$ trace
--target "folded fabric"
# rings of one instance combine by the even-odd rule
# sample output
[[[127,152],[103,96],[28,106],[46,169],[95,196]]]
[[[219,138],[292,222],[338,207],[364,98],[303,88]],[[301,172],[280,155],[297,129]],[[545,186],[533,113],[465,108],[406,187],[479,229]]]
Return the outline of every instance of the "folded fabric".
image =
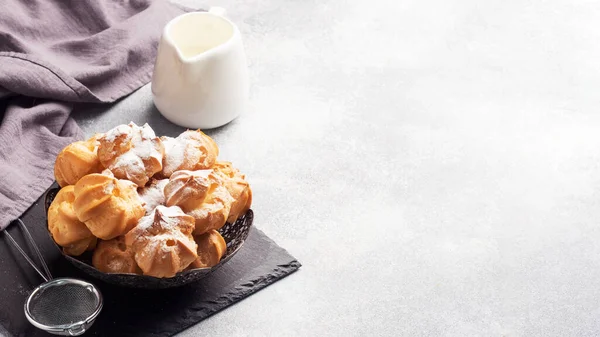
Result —
[[[82,138],[81,130],[69,116],[74,103],[82,102],[112,102],[130,93],[150,81],[159,38],[165,24],[172,18],[189,10],[165,1],[137,0],[102,1],[96,0],[0,0],[0,51],[0,231],[22,214],[53,182],[53,164],[58,152],[69,143]]]

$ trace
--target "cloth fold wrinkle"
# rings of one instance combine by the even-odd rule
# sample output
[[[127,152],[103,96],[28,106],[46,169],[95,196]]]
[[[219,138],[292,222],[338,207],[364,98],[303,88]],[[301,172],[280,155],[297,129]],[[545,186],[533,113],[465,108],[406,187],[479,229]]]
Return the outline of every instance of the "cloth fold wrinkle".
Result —
[[[83,134],[70,115],[75,103],[109,103],[129,94],[150,80],[159,39],[164,25],[175,16],[192,10],[164,1],[139,0],[133,1],[105,2],[82,0],[71,2],[66,7],[62,0],[30,0],[25,3],[20,0],[0,0],[0,8],[10,8],[15,10],[0,12],[0,126],[0,231],[5,228],[35,202],[54,180],[53,167],[56,156],[63,147],[74,141],[83,139]]]

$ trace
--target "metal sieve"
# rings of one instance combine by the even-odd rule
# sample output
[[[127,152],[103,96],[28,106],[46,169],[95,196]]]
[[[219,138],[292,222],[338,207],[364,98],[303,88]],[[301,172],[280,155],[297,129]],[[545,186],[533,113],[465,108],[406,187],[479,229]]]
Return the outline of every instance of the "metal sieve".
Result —
[[[3,231],[8,239],[26,260],[46,282],[33,290],[26,302],[24,307],[25,315],[31,324],[52,334],[68,336],[77,336],[83,334],[92,324],[101,311],[103,304],[101,293],[93,284],[72,278],[61,278],[53,279],[47,266],[29,231],[21,220],[17,220],[26,237],[30,242],[41,263],[44,272],[38,268],[32,260],[17,243],[7,231]]]

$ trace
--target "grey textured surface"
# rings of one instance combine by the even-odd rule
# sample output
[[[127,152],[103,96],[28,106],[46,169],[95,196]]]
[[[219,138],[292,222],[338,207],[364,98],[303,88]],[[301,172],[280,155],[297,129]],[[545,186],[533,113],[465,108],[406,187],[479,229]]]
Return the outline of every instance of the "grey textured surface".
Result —
[[[600,97],[600,6],[597,2],[573,0],[523,1],[428,0],[412,1],[320,1],[220,1],[244,34],[251,74],[251,105],[248,112],[230,125],[212,132],[222,151],[222,157],[231,160],[247,174],[254,188],[254,212],[262,230],[304,263],[301,271],[187,330],[181,336],[404,336],[590,336],[600,334],[600,244]],[[120,123],[149,121],[161,133],[178,133],[154,111],[148,86],[109,109],[94,107],[92,117],[77,117],[86,131],[104,130]],[[187,1],[189,5],[208,7],[205,1]]]

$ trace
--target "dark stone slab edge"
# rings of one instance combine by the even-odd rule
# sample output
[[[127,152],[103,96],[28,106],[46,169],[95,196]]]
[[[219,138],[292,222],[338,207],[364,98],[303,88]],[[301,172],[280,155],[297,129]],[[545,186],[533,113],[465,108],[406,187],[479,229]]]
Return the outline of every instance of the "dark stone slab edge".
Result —
[[[269,274],[250,281],[236,287],[234,292],[229,294],[225,294],[213,301],[208,302],[206,303],[215,304],[205,312],[205,319],[238,302],[245,298],[250,296],[270,285],[282,279],[298,270],[302,265],[299,261],[295,260],[287,264],[280,265]],[[171,336],[184,330],[200,322],[194,322],[190,324],[182,325],[180,331],[174,331]],[[199,310],[207,309],[205,307]]]

